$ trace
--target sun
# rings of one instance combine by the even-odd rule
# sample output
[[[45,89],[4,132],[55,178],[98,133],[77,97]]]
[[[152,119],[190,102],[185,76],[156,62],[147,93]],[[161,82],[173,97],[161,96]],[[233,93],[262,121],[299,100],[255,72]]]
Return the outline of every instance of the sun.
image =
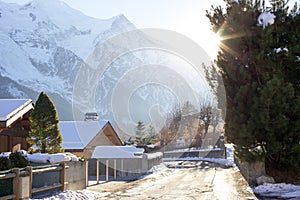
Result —
[[[219,46],[221,43],[222,39],[220,35],[218,34],[213,34],[212,37],[212,39],[215,45]]]
[[[208,19],[203,14],[198,12],[199,11],[191,12],[186,13],[181,13],[181,15],[177,16],[177,18],[173,20],[169,27],[170,29],[182,34],[194,41],[200,46],[204,49],[204,50],[210,57],[212,61],[217,57],[218,52],[220,48],[222,39],[219,34],[214,33],[211,29],[211,25]]]
[[[205,49],[212,60],[216,59],[218,53],[222,44],[222,38],[221,36],[217,34],[212,32],[213,31],[208,31],[210,32],[206,32],[205,38],[206,40],[203,44]]]

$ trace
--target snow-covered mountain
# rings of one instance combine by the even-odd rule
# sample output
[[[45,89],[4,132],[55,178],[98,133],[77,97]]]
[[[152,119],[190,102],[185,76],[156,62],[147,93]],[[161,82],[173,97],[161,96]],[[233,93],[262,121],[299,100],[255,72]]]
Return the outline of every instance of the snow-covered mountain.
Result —
[[[74,119],[72,104],[75,100],[80,112],[97,111],[102,118],[127,124],[134,121],[156,118],[163,124],[162,115],[171,110],[174,104],[178,103],[178,95],[173,91],[177,88],[184,90],[187,79],[179,80],[182,76],[176,65],[181,62],[173,58],[175,69],[158,69],[156,65],[161,65],[165,62],[170,63],[170,58],[166,59],[163,52],[157,55],[156,51],[149,50],[122,55],[111,61],[108,66],[91,71],[86,70],[94,67],[91,63],[91,57],[100,61],[107,57],[105,48],[97,48],[102,44],[108,46],[111,54],[114,50],[125,49],[129,46],[133,39],[140,42],[149,43],[154,42],[150,38],[139,32],[121,41],[107,42],[116,35],[136,29],[134,25],[122,15],[103,20],[90,17],[70,7],[60,0],[36,0],[24,5],[5,3],[0,1],[0,98],[31,98],[35,100],[41,91],[48,93],[56,105],[61,120],[69,120]],[[196,91],[209,90],[206,84],[195,82],[194,86]],[[95,91],[92,104],[84,98],[91,91]],[[74,93],[80,89],[79,95],[74,98]],[[152,84],[156,79],[162,81],[157,84]],[[124,107],[126,112],[130,109],[130,113],[122,113]],[[147,65],[154,65],[149,67],[136,68]],[[98,70],[102,70],[101,74],[97,76]],[[147,112],[151,116],[144,117]],[[103,60],[100,65],[106,65]],[[143,77],[147,73],[147,78]],[[194,80],[192,76],[189,80]],[[164,82],[161,80],[169,80]]]
[[[1,88],[0,97],[4,98],[11,97],[30,97],[35,99],[39,92],[44,91],[48,93],[52,96],[60,96],[60,100],[54,97],[57,106],[63,105],[62,108],[71,102],[73,84],[78,68],[84,64],[84,61],[94,48],[98,42],[119,33],[134,29],[136,28],[122,15],[105,20],[101,20],[86,16],[80,12],[71,8],[61,1],[55,0],[35,0],[23,6],[16,4],[5,3],[0,1],[0,85]],[[61,118],[71,118],[70,113],[59,112]]]

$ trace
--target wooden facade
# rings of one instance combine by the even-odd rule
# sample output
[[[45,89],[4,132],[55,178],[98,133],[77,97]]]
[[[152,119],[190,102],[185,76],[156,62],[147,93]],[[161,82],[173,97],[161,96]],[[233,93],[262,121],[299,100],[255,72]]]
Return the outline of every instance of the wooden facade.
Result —
[[[123,144],[117,133],[115,131],[109,121],[105,121],[99,122],[101,121],[93,121],[69,122],[60,122],[60,130],[63,138],[63,142],[62,146],[65,148],[65,152],[69,152],[74,154],[78,156],[83,156],[87,158],[91,157],[94,151],[95,147],[100,146],[122,146]],[[103,124],[98,127],[98,123]],[[88,138],[87,135],[91,135]]]
[[[33,104],[31,100],[15,100],[17,99],[5,100],[1,99],[0,101],[1,103],[0,114],[3,114],[3,110],[6,104],[11,104],[9,103],[14,102],[16,106],[15,109],[12,105],[12,109],[3,116],[0,117],[0,153],[3,152],[13,151],[21,149],[27,150],[30,147],[26,140],[30,127],[29,117],[33,109]],[[18,106],[17,102],[20,102],[20,106]]]

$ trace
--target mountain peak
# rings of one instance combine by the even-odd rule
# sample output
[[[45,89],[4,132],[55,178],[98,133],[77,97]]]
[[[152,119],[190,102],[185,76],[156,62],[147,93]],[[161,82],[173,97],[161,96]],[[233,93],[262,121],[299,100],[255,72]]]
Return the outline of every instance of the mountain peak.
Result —
[[[30,10],[39,17],[44,18],[46,17],[56,25],[60,27],[69,27],[71,23],[72,25],[76,25],[79,19],[80,22],[86,18],[88,17],[79,11],[72,8],[62,1],[60,0],[32,0],[34,1],[28,3],[24,5],[22,9],[25,10]]]
[[[72,116],[72,93],[75,79],[79,69],[83,66],[87,66],[86,59],[95,49],[96,44],[103,42],[107,39],[119,34],[135,29],[134,25],[122,14],[106,19],[99,19],[88,16],[79,11],[72,8],[62,1],[58,0],[34,0],[25,4],[14,3],[10,0],[0,1],[0,93],[0,97],[13,98],[27,98],[36,99],[36,97],[42,90],[48,93],[58,107],[59,114],[67,119]],[[110,84],[110,80],[115,80],[118,74],[111,73],[112,77],[108,76],[108,84]],[[126,69],[127,65],[122,66]]]
[[[132,30],[137,28],[126,18],[124,14],[120,14],[112,18],[113,20],[113,24],[111,25],[116,26],[120,26],[127,31]]]

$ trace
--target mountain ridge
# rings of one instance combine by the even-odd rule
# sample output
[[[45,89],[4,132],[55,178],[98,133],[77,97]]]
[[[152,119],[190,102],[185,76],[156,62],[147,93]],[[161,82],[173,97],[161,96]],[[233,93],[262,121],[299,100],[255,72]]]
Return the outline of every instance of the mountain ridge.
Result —
[[[50,1],[44,0],[35,0],[22,6],[15,4],[0,3],[0,98],[29,98],[36,100],[41,91],[47,93],[56,105],[60,120],[84,120],[84,112],[98,112],[100,118],[110,120],[116,129],[120,128],[125,133],[134,133],[134,128],[138,119],[153,125],[158,129],[164,124],[166,116],[171,112],[174,106],[189,100],[197,100],[200,94],[209,90],[207,85],[198,76],[200,70],[195,68],[178,54],[172,53],[173,47],[168,52],[168,42],[173,43],[172,39],[166,43],[150,36],[138,29],[122,14],[104,20],[93,18],[75,10],[59,0]],[[176,34],[173,32],[169,32],[152,29],[155,33]]]
[[[135,29],[134,25],[129,22],[122,14],[103,20],[87,16],[80,12],[70,7],[65,3],[59,0],[34,0],[30,2],[22,5],[0,1],[0,42],[1,46],[0,51],[0,69],[1,81],[3,89],[0,95],[3,98],[29,98],[36,99],[40,91],[46,92],[55,96],[60,95],[69,102],[72,100],[72,87],[79,67],[86,65],[85,60],[97,44],[97,43],[122,32]],[[64,114],[58,109],[61,119],[72,119],[70,113]],[[54,102],[58,105],[57,101],[54,97]],[[4,88],[3,85],[9,86]]]

